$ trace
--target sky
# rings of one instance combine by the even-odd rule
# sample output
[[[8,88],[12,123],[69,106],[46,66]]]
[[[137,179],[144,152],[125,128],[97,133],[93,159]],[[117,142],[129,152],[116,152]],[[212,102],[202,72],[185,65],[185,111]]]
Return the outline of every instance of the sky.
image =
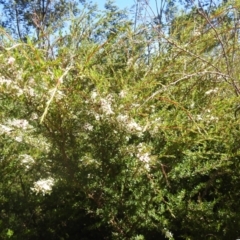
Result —
[[[113,0],[120,9],[129,8],[130,8],[134,5],[139,1],[140,2],[139,0]],[[104,4],[108,1],[106,0],[92,0],[93,3],[97,3],[97,5],[98,5],[100,9],[104,8]],[[145,0],[148,1],[149,6],[155,11],[156,11],[156,5],[155,0]],[[157,0],[158,4],[160,5],[161,0]],[[144,0],[141,1],[144,2]]]
[[[114,2],[119,8],[120,9],[128,8],[129,9],[139,1],[139,2],[143,2],[145,1],[144,0],[141,1],[139,0],[113,0]],[[156,15],[156,2],[154,1],[157,1],[159,5],[162,0],[145,0],[149,2],[148,3],[151,8],[154,12],[154,15]],[[92,2],[97,4],[99,8],[100,9],[104,9],[104,6],[107,1],[108,0],[92,0]],[[147,12],[149,13],[146,15],[150,16],[151,15],[152,17],[153,12],[148,8]],[[137,9],[133,8],[133,12],[132,13]],[[167,2],[167,0],[164,1]]]
[[[161,3],[167,4],[168,0],[113,0],[120,9],[129,8],[130,8],[138,2],[142,2],[147,1],[149,6],[147,11],[150,16],[152,16],[152,14],[157,15],[156,3],[157,1],[158,7],[159,9],[161,5]],[[100,10],[104,8],[104,4],[108,1],[106,0],[92,0],[92,2],[97,4]],[[178,4],[178,1],[175,2],[177,9],[179,6],[179,10],[183,8]],[[133,7],[133,11],[135,10]]]
[[[130,7],[135,4],[135,0],[116,0],[114,1],[119,8],[122,9],[126,7]],[[93,0],[94,3],[97,3],[100,8],[104,7],[104,4],[107,2],[104,0]]]

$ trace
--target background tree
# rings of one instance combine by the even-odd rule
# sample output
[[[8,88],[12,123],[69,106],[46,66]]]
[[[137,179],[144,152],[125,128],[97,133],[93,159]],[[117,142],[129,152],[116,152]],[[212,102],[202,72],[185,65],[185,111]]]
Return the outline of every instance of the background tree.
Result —
[[[64,18],[69,17],[69,13],[71,12],[75,14],[77,13],[77,6],[79,2],[84,4],[84,1],[62,1],[40,0],[28,1],[30,0],[19,0],[15,1],[11,0],[9,1],[1,0],[0,3],[2,6],[4,14],[1,24],[5,28],[15,37],[23,41],[26,41],[26,37],[31,35],[35,37],[37,41],[43,38],[47,37],[49,31],[52,32],[62,28],[64,24]]]

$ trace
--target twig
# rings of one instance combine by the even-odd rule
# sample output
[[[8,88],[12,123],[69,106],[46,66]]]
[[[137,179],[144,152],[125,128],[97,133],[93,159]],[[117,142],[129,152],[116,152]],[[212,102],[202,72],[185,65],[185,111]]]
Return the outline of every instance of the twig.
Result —
[[[68,73],[72,68],[71,64],[70,66],[66,68],[66,69],[62,75],[58,80],[56,85],[49,100],[47,102],[47,106],[45,108],[44,112],[41,117],[40,122],[41,125],[45,117],[46,116],[50,105],[53,100],[54,97],[57,91],[58,87],[63,81],[63,79]]]

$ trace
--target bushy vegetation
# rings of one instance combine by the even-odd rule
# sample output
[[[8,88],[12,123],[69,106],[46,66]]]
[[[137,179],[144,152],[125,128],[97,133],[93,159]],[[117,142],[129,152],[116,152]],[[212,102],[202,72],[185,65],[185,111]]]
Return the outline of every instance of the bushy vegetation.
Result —
[[[239,97],[239,17],[240,1],[224,1],[217,5],[200,8],[192,6],[181,12],[168,5],[168,18],[161,20],[159,14],[152,19],[128,18],[127,12],[120,10],[109,1],[104,12],[100,12],[93,6],[88,5],[64,15],[66,27],[57,29],[56,24],[37,28],[38,37],[24,31],[24,39],[18,38],[6,27],[1,29],[0,80],[0,239],[7,239],[150,239],[236,239],[240,236],[239,173],[240,156],[239,145],[240,140],[238,111]]]

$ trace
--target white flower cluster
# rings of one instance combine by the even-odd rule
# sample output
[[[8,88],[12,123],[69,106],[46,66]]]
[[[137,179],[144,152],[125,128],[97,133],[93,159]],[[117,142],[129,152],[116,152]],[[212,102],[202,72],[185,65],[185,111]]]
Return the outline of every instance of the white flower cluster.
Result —
[[[0,77],[0,84],[2,85],[6,85],[8,87],[12,84],[12,80],[8,79],[3,78],[5,77]]]
[[[21,162],[22,165],[26,165],[25,166],[27,169],[31,167],[30,166],[34,164],[35,161],[33,160],[35,159],[31,158],[33,157],[27,154],[23,154],[19,156],[19,158]]]
[[[0,124],[0,134],[5,134],[3,133],[7,134],[10,134],[13,129],[5,125]]]
[[[94,90],[91,95],[91,99],[94,101],[95,101],[98,95],[98,93]]]
[[[102,115],[106,117],[106,116],[113,115],[115,114],[112,108],[114,98],[112,94],[108,94],[105,98],[103,98],[94,90],[91,94],[91,98],[92,102],[98,104],[98,107],[100,104],[100,112],[96,111],[95,109],[89,112],[94,115],[94,116],[97,121],[102,118]],[[129,134],[135,134],[139,136],[141,136],[145,129],[140,125],[132,118],[126,114],[118,114],[115,119],[121,128],[126,130]],[[123,90],[119,93],[119,98],[123,98],[126,96],[126,92],[127,91]],[[88,124],[84,124],[84,128],[89,131],[92,131],[93,127]],[[132,104],[132,107],[137,107],[140,105],[138,104]],[[121,104],[118,109],[120,109],[124,108]]]
[[[30,120],[37,120],[39,118],[37,113],[32,113],[31,116]]]
[[[6,88],[10,90],[11,89],[15,91],[16,91],[16,95],[19,96],[21,96],[23,94],[23,90],[15,83],[10,79],[7,79],[3,77],[0,77],[0,85],[5,86],[6,86]]]
[[[51,145],[47,140],[46,138],[41,135],[34,136],[28,135],[24,135],[24,142],[29,145],[36,148],[42,150],[40,151],[48,152],[50,151],[52,146]]]
[[[93,131],[93,127],[94,128],[91,124],[87,123],[84,125],[84,129],[88,131]]]
[[[124,98],[127,94],[128,93],[124,90],[122,90],[119,94],[119,95],[120,98]]]
[[[100,103],[102,113],[106,115],[110,115],[114,114],[113,110],[112,109],[112,102],[113,98],[111,94],[110,94],[105,98],[99,97],[99,94],[95,91],[93,91],[91,95],[91,98],[94,103],[98,103],[98,104]],[[97,114],[94,114],[96,119],[97,120],[101,119],[100,118],[99,114],[95,113]]]
[[[12,65],[14,64],[15,60],[15,58],[11,57],[9,57],[7,63],[7,64]]]
[[[195,120],[198,121],[203,121],[207,123],[216,122],[218,122],[219,118],[214,116],[209,113],[211,113],[211,110],[207,109],[206,112],[210,114],[205,114],[201,115],[200,114],[196,115]]]
[[[19,128],[23,130],[25,130],[29,128],[30,126],[28,121],[24,119],[12,119],[14,120],[10,120],[6,123],[9,125],[14,127]]]
[[[201,31],[196,29],[193,31],[193,37],[197,37],[202,35]]]
[[[29,82],[30,83],[23,88],[18,84],[22,81],[22,72],[18,72],[16,77],[14,80],[8,79],[2,76],[0,76],[0,86],[2,86],[6,88],[5,90],[10,91],[15,93],[18,97],[24,94],[28,95],[32,96],[30,97],[36,96],[35,90],[34,90],[33,86],[35,83],[34,79],[30,79]]]
[[[173,236],[172,231],[171,233],[168,229],[164,228],[165,236],[167,238],[171,240],[173,239]]]
[[[138,150],[138,153],[136,155],[140,161],[144,163],[144,166],[147,171],[151,170],[150,169],[150,165],[149,164],[151,159],[150,157],[150,153],[148,152],[147,151],[146,147],[141,143],[137,146]]]
[[[150,124],[150,128],[149,130],[150,134],[154,136],[154,135],[159,133],[159,129],[160,129],[163,123],[162,119],[159,117],[154,118],[152,121],[151,119],[149,126]]]
[[[27,129],[33,129],[33,126],[29,124],[28,120],[22,119],[14,119],[6,121],[4,124],[0,124],[0,135],[5,133],[9,137],[18,142],[23,142],[37,148],[47,152],[51,149],[51,146],[47,140],[47,139],[40,135],[36,136],[29,135],[25,134]],[[31,118],[32,120],[38,117],[35,113],[34,113]]]
[[[211,89],[205,92],[205,96],[206,95],[214,94],[218,92],[218,88],[214,88],[216,89]]]
[[[21,133],[18,133],[17,137],[16,134],[12,134],[12,133],[14,129],[9,127],[5,125],[0,124],[0,134],[6,134],[12,138],[16,141],[18,142],[22,142],[23,141],[23,137]]]
[[[117,118],[117,120],[120,124],[121,126],[126,128],[129,133],[134,133],[141,134],[143,130],[141,126],[135,122],[135,120],[126,115],[118,115]]]
[[[101,108],[104,114],[109,115],[114,114],[113,110],[112,112],[111,103],[111,99],[109,98],[103,99],[105,98],[101,98],[100,100],[101,106]]]
[[[57,101],[58,100],[64,99],[62,98],[66,96],[65,95],[62,91],[58,90],[55,89],[57,88],[52,88],[54,89],[51,89],[48,91],[49,95],[50,98],[54,93],[54,97]]]
[[[15,139],[17,142],[22,142],[23,140],[23,136],[16,136]]]
[[[202,115],[201,116],[200,114],[196,115],[196,119],[195,117],[196,121],[202,121],[203,119]]]
[[[50,194],[52,190],[53,185],[54,187],[54,183],[55,183],[53,178],[49,177],[50,178],[42,179],[41,179],[34,183],[34,187],[30,189],[32,190],[32,191],[36,193],[36,194],[41,193],[44,195],[46,194]]]

